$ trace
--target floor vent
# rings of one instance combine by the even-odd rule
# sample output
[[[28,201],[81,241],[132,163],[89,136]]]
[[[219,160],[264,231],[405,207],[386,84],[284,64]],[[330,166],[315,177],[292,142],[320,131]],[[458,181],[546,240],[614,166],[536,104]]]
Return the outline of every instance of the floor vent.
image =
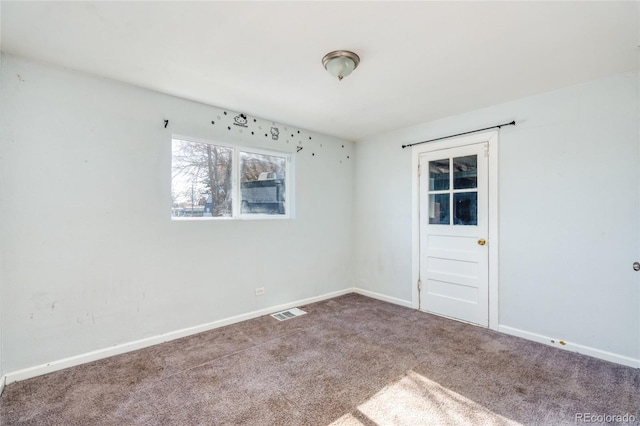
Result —
[[[270,315],[274,318],[280,321],[288,320],[289,319],[306,314],[307,312],[301,310],[301,309],[297,308],[293,308],[291,309],[272,314]]]

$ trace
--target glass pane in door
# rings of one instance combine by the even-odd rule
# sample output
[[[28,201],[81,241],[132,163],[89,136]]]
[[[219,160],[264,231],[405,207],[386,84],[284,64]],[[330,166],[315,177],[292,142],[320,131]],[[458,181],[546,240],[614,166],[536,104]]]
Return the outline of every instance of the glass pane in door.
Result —
[[[477,188],[477,155],[472,155],[470,156],[458,157],[453,159],[453,166],[454,174],[453,178],[454,184],[454,189],[460,189]]]
[[[450,194],[446,193],[447,194],[429,194],[429,224],[443,224],[448,225],[450,224],[449,201]]]
[[[454,211],[454,225],[477,225],[477,192],[466,192],[464,193],[454,193],[453,197]]]
[[[449,178],[450,168],[449,159],[444,159],[442,160],[429,161],[429,190],[433,191],[442,190],[449,190]]]

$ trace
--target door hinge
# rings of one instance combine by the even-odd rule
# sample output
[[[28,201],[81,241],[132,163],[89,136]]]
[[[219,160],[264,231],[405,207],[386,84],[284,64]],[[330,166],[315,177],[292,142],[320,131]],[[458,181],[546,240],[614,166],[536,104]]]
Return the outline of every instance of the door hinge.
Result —
[[[422,176],[421,175],[421,167],[422,166],[418,165],[418,177]]]
[[[484,155],[485,157],[489,157],[489,147],[488,143],[484,145]]]
[[[422,283],[420,279],[419,279],[417,283],[417,287],[418,291],[421,291],[422,289]]]

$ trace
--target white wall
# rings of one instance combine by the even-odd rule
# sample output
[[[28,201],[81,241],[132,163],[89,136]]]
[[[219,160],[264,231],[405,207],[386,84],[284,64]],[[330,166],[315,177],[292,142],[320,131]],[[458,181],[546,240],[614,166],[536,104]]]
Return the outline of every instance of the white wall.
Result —
[[[359,287],[407,300],[412,298],[411,259],[411,150],[401,150],[401,145],[514,120],[518,125],[500,130],[499,187],[499,292],[499,320],[502,330],[544,339],[550,337],[568,342],[573,349],[632,364],[640,362],[640,273],[632,271],[632,263],[640,258],[638,241],[640,210],[639,197],[638,74],[628,73],[432,122],[361,141],[356,144],[355,281]]]
[[[2,342],[2,290],[3,286],[2,275],[2,252],[0,249],[0,394],[4,386],[4,370],[2,361],[3,357]],[[0,219],[0,223],[4,223],[2,208],[3,203],[1,202],[2,198],[2,182],[0,179]],[[2,5],[0,1],[0,53],[2,45],[1,34],[1,21],[2,23],[1,15]],[[3,58],[2,54],[0,54],[0,82],[2,79],[2,64]],[[3,89],[0,83],[0,100],[3,99]],[[2,128],[2,122],[3,118],[0,116],[0,128]],[[0,175],[1,180],[2,178]],[[1,239],[1,232],[0,237]]]
[[[353,143],[259,119],[246,129],[232,125],[235,112],[223,110],[102,79],[9,56],[2,57],[0,149],[0,193],[2,197],[2,220],[0,224],[0,254],[4,262],[1,272],[3,368],[5,373],[241,314],[352,287]],[[295,155],[296,218],[291,220],[223,221],[170,221],[171,133],[211,140],[295,152],[300,141],[304,149]],[[273,124],[281,128],[278,142],[264,135]],[[266,295],[255,297],[255,287],[265,287]],[[163,119],[170,120],[165,130]]]

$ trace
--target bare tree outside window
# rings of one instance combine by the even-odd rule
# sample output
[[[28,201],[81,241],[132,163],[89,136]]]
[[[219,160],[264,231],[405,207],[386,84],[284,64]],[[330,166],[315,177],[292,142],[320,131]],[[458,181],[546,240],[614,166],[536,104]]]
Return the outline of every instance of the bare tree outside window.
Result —
[[[266,216],[289,218],[291,200],[287,200],[288,182],[291,165],[290,154],[211,144],[178,139],[174,139],[172,145],[172,217],[176,219],[193,218],[262,218]]]
[[[172,149],[172,216],[181,217],[232,217],[232,176],[233,148],[195,142],[174,139]]]

